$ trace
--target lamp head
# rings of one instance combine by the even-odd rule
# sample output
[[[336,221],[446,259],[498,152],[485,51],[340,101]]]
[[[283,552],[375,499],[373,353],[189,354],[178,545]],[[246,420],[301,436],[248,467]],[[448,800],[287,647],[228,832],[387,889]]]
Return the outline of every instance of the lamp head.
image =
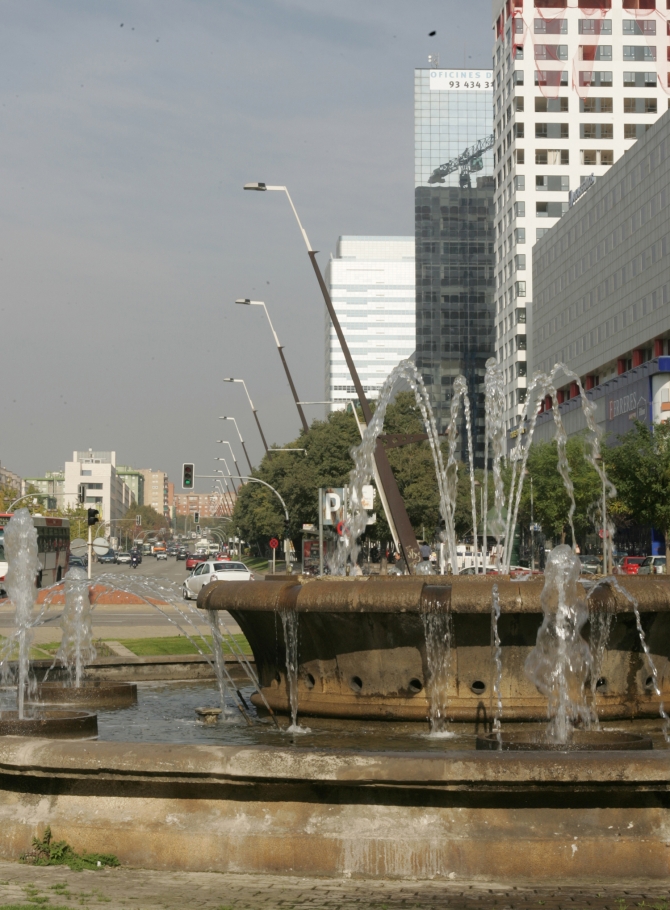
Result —
[[[265,183],[260,182],[258,183],[249,183],[244,185],[244,190],[262,191],[266,191],[267,188]]]

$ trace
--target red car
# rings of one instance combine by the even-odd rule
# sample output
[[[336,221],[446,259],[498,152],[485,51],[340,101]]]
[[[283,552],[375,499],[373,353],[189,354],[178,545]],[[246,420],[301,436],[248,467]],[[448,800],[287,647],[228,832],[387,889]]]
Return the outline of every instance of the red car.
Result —
[[[190,554],[187,558],[185,566],[186,570],[190,570],[194,569],[197,565],[208,560],[210,556],[206,555],[200,555]]]
[[[618,568],[618,574],[634,575],[638,575],[638,570],[645,558],[644,556],[625,556],[622,560]]]

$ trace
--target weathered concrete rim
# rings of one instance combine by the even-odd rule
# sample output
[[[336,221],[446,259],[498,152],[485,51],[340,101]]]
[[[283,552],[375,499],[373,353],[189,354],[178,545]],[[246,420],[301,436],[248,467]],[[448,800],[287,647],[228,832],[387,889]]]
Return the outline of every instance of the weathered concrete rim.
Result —
[[[218,581],[203,587],[198,597],[197,606],[204,610],[217,610],[271,612],[289,604],[297,613],[423,613],[426,609],[428,596],[442,589],[442,609],[464,614],[490,613],[492,586],[497,584],[502,613],[542,613],[541,596],[545,579],[514,580],[506,576],[416,576],[381,580],[375,577],[307,580],[297,577],[289,581],[262,581],[249,585],[245,582]],[[616,583],[626,592],[636,599],[641,612],[670,612],[670,576],[621,576]],[[615,613],[632,613],[633,609],[628,597],[604,580],[594,586],[589,597],[590,604],[597,610]],[[580,593],[586,598],[588,589],[579,584]]]
[[[297,783],[463,788],[496,786],[561,788],[571,790],[578,786],[602,788],[617,787],[670,790],[670,753],[664,750],[644,752],[533,753],[455,751],[440,753],[408,752],[403,753],[245,746],[178,745],[138,743],[49,740],[32,737],[8,736],[0,738],[0,774],[8,775],[109,780],[180,781],[217,783]]]

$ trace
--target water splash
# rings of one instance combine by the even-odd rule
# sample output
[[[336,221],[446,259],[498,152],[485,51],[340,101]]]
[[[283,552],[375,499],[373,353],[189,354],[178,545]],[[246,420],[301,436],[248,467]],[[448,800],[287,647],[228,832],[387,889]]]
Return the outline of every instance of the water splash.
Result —
[[[97,655],[93,642],[90,589],[87,573],[83,568],[69,568],[64,581],[64,593],[65,603],[61,619],[62,639],[55,658],[64,665],[70,683],[77,687],[81,686],[86,663],[92,661]]]
[[[580,633],[588,617],[585,600],[579,596],[577,587],[581,569],[579,560],[569,545],[560,545],[552,550],[548,558],[545,573],[545,583],[541,597],[544,619],[538,633],[535,647],[526,660],[525,669],[526,675],[548,699],[547,709],[549,720],[546,736],[557,743],[565,743],[569,741],[575,722],[580,721],[590,727],[593,717],[592,712],[586,701],[585,683],[592,670],[592,659],[588,645]]]
[[[37,533],[29,509],[19,509],[11,518],[5,529],[4,542],[8,568],[5,578],[5,586],[8,596],[14,607],[14,634],[8,637],[0,654],[3,679],[7,680],[10,674],[9,661],[18,647],[17,697],[18,717],[24,720],[24,707],[26,695],[32,695],[36,689],[36,682],[30,675],[30,648],[33,637],[33,619],[32,614],[36,592],[36,579],[41,567],[38,556]]]
[[[494,583],[492,590],[492,608],[491,612],[492,628],[492,665],[494,673],[492,692],[492,697],[495,701],[493,716],[493,731],[497,736],[499,744],[502,748],[501,724],[503,707],[502,698],[502,653],[498,627],[501,613],[498,584]]]
[[[449,600],[445,601],[439,592],[431,592],[424,588],[424,596],[422,600],[423,609],[421,615],[425,636],[428,675],[426,689],[429,702],[429,713],[430,735],[434,737],[449,738],[457,735],[448,730],[448,689],[451,661],[451,651],[453,627]]]
[[[483,572],[486,572],[487,559],[486,555],[488,536],[493,535],[496,540],[496,567],[500,568],[501,539],[504,533],[504,489],[501,469],[505,451],[505,428],[504,424],[505,402],[505,384],[503,370],[493,357],[486,362],[485,385],[485,468],[484,483],[483,550]],[[493,479],[494,501],[492,521],[488,524],[488,481],[489,443]]]
[[[599,727],[596,702],[598,683],[601,677],[602,668],[605,654],[611,633],[613,599],[611,595],[611,588],[608,583],[610,578],[600,581],[589,590],[587,594],[590,634],[589,638],[592,661],[592,667],[590,685],[595,727]],[[594,594],[600,590],[605,590],[606,596],[595,601]]]
[[[291,716],[291,723],[286,732],[297,734],[310,733],[309,728],[300,726],[297,721],[298,711],[298,615],[294,609],[282,606],[279,610],[284,634],[286,670]]]

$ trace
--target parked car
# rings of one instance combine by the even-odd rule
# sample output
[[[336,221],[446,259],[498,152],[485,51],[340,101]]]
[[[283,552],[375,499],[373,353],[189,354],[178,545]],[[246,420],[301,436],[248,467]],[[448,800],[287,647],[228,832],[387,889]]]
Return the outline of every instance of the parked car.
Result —
[[[207,560],[208,556],[201,554],[188,554],[186,561],[186,570],[192,570],[201,563]]]
[[[657,574],[666,574],[666,556],[649,556],[644,559],[638,569],[638,575]]]
[[[579,555],[579,559],[581,563],[581,573],[588,575],[599,574],[601,571],[601,561],[596,555]]]
[[[104,564],[117,564],[117,556],[116,552],[111,548],[106,554],[97,557],[99,563]]]
[[[247,566],[239,562],[228,562],[212,560],[207,560],[195,568],[192,574],[184,581],[182,592],[185,600],[195,599],[203,586],[215,581],[232,581],[253,580],[253,576]]]
[[[615,574],[633,575],[637,575],[640,567],[644,561],[646,557],[640,556],[624,556],[620,561],[615,569]]]
[[[131,554],[128,552],[124,552],[117,555],[117,564],[130,564],[132,560]]]

